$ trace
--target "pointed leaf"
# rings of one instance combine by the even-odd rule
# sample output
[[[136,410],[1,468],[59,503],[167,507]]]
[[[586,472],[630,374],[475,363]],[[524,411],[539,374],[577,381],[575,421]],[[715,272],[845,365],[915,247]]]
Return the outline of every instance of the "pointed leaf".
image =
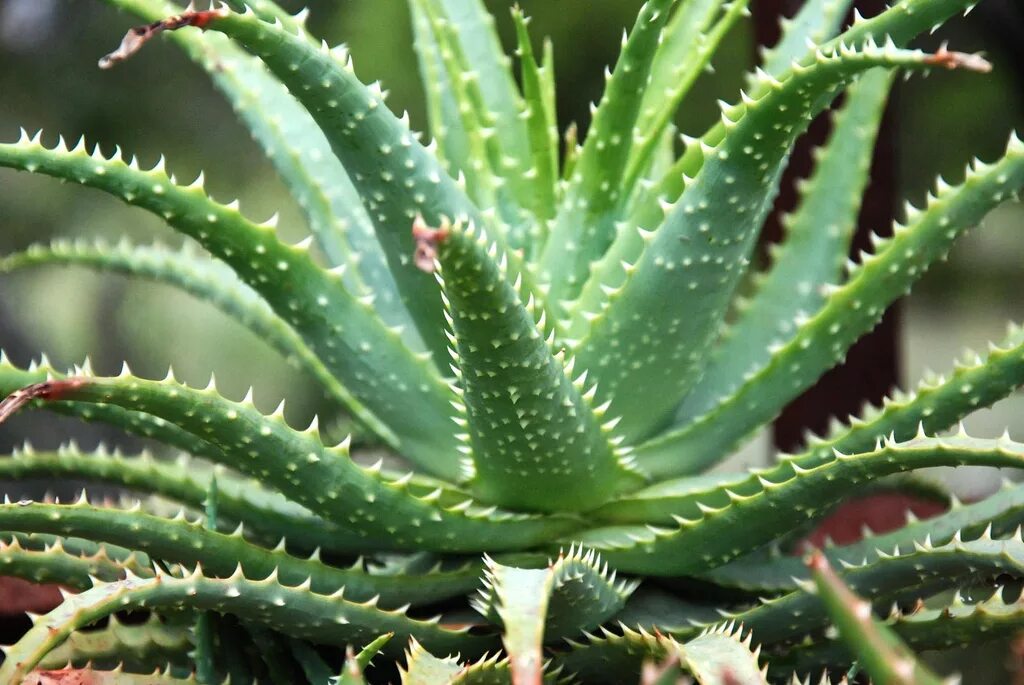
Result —
[[[151,557],[190,566],[201,564],[208,573],[228,577],[239,565],[249,578],[262,578],[274,575],[287,585],[308,582],[313,592],[328,593],[344,588],[346,597],[360,602],[379,596],[382,606],[393,607],[408,604],[425,604],[467,593],[476,587],[479,567],[475,565],[451,571],[436,571],[419,575],[376,575],[368,573],[358,565],[345,569],[324,564],[317,558],[305,559],[290,555],[282,548],[269,550],[247,542],[240,531],[229,535],[206,529],[201,522],[190,521],[182,515],[172,520],[134,511],[90,506],[83,500],[74,505],[55,505],[39,503],[0,504],[0,527],[6,530],[28,533],[55,533],[115,544],[142,551]]]
[[[784,219],[786,232],[784,242],[772,251],[772,266],[754,283],[755,292],[743,302],[736,321],[727,328],[716,346],[701,380],[683,403],[680,419],[693,419],[707,412],[742,383],[746,374],[762,365],[771,357],[771,346],[793,334],[796,321],[819,308],[825,299],[823,287],[839,281],[860,210],[860,202],[867,184],[878,130],[891,82],[891,76],[882,69],[866,74],[848,89],[845,107],[835,121],[832,135],[827,145],[819,150],[814,175],[800,187],[802,200],[798,210]]]
[[[770,360],[747,378],[736,392],[709,412],[683,428],[665,434],[638,448],[637,457],[641,465],[657,476],[698,472],[726,455],[740,439],[775,416],[787,402],[815,382],[821,374],[843,359],[848,348],[875,325],[889,304],[908,290],[933,262],[945,256],[955,238],[981,220],[987,212],[1024,186],[1024,142],[1013,136],[1005,156],[992,165],[976,163],[965,182],[954,189],[943,183],[925,211],[913,209],[907,226],[897,225],[892,238],[877,239],[875,254],[862,256],[861,263],[852,267],[846,284],[831,290],[823,307],[813,317],[801,321],[792,338],[772,352]]]
[[[570,368],[552,348],[554,331],[545,314],[520,286],[523,273],[480,229],[457,226],[438,229],[418,228],[423,251],[436,251],[439,267],[438,273],[453,333],[452,344],[468,436],[469,470],[472,490],[483,500],[510,507],[556,511],[579,510],[601,503],[611,494],[641,482],[639,476],[629,470],[628,461],[614,445],[614,424],[601,424],[603,409],[592,406],[582,378],[574,382]]]
[[[823,551],[831,564],[860,564],[877,560],[884,554],[903,554],[913,552],[919,545],[928,544],[939,547],[955,540],[972,541],[983,535],[999,539],[1011,534],[1024,523],[1024,486],[1005,486],[1003,490],[975,503],[963,505],[954,500],[950,511],[922,521],[908,515],[908,521],[904,526],[888,533],[875,534],[867,529],[863,538],[857,542],[835,547],[826,547]],[[779,556],[769,559],[742,558],[701,575],[716,584],[757,593],[762,596],[790,591],[796,587],[799,580],[808,578],[806,567],[797,556]]]
[[[493,608],[503,626],[503,642],[510,661],[512,682],[533,685],[542,681],[543,664],[542,649],[547,611],[555,579],[554,569],[519,569],[501,565],[486,558],[488,567],[486,581],[494,600]]]
[[[809,562],[819,594],[841,635],[857,656],[858,663],[875,681],[903,685],[940,685],[943,681],[923,665],[919,663],[913,654],[889,628],[874,621],[870,604],[853,594],[831,568],[822,555],[812,555]]]
[[[0,165],[51,175],[98,188],[164,217],[174,228],[194,238],[226,263],[299,333],[350,394],[346,405],[377,433],[429,471],[454,477],[457,467],[451,435],[433,429],[450,417],[449,390],[428,360],[409,352],[397,331],[385,327],[369,299],[361,299],[346,290],[339,276],[323,270],[314,262],[305,246],[288,246],[279,241],[272,227],[252,223],[234,208],[213,202],[200,186],[176,186],[159,166],[148,172],[139,170],[135,164],[90,154],[82,147],[69,151],[60,144],[53,149],[44,148],[38,140],[25,136],[16,144],[0,144]],[[352,397],[350,388],[359,388],[361,398]]]
[[[722,41],[743,17],[749,16],[748,0],[691,0],[682,4],[667,26],[651,70],[651,82],[644,93],[640,116],[636,129],[640,137],[633,147],[623,184],[627,192],[633,192],[636,182],[644,176],[652,161],[660,138],[669,127],[679,106],[701,74],[705,72]]]
[[[169,662],[179,664],[187,661],[186,655],[190,647],[188,631],[184,626],[163,622],[157,614],[152,615],[142,624],[123,624],[115,615],[111,616],[107,626],[99,629],[72,632],[64,643],[51,652],[39,665],[44,669],[58,669],[69,665],[80,668],[88,665],[123,664],[126,669],[139,672],[156,668]]]
[[[642,7],[629,37],[625,41],[614,71],[608,78],[604,94],[596,109],[585,141],[576,161],[554,225],[540,258],[539,267],[546,282],[550,284],[550,298],[555,303],[575,298],[586,279],[592,261],[605,252],[615,235],[615,207],[622,198],[621,180],[634,139],[635,130],[655,53],[675,0],[648,0]]]
[[[417,141],[406,121],[389,112],[379,87],[370,90],[355,75],[346,50],[318,49],[302,36],[294,34],[285,27],[265,22],[252,13],[241,14],[216,10],[181,15],[172,22],[161,23],[156,30],[201,24],[203,29],[223,32],[261,59],[313,115],[358,190],[369,213],[402,296],[426,344],[440,363],[445,348],[436,323],[440,320],[440,303],[435,286],[407,257],[413,252],[409,227],[417,213],[436,223],[444,216],[481,221],[481,216],[460,187],[441,169],[435,157]],[[102,61],[104,66],[111,66],[139,49],[144,41],[132,39]]]
[[[99,241],[95,242],[56,240],[47,245],[38,244],[0,258],[0,273],[10,273],[26,268],[55,265],[79,266],[105,272],[119,273],[164,284],[181,290],[219,309],[276,350],[292,365],[304,370],[322,386],[327,394],[343,405],[350,398],[347,392],[296,332],[271,309],[263,299],[222,264],[196,256],[189,250],[176,251],[160,245],[136,246],[123,241],[113,245]]]
[[[531,153],[529,173],[533,176],[535,201],[530,206],[538,220],[546,221],[554,218],[558,191],[559,169],[559,153],[557,120],[553,104],[554,94],[551,90],[554,86],[550,56],[550,42],[545,43],[545,67],[540,66],[535,57],[528,29],[528,19],[518,7],[514,7],[511,13],[516,27],[524,97],[527,129]],[[542,243],[546,235],[540,234],[525,247],[530,248]]]
[[[264,542],[275,544],[286,536],[290,545],[310,551],[319,547],[325,551],[346,554],[358,553],[366,549],[366,540],[315,515],[276,492],[265,489],[256,481],[216,471],[206,464],[184,457],[171,461],[154,459],[148,452],[130,458],[102,447],[85,453],[72,444],[60,447],[56,452],[37,452],[30,448],[17,451],[11,456],[0,460],[0,477],[13,479],[52,478],[68,480],[84,480],[117,485],[138,492],[156,495],[200,511],[214,472],[218,481],[218,504],[221,517],[235,525],[244,521],[249,534]]]
[[[953,53],[935,55],[870,46],[856,52],[848,49],[819,54],[814,65],[796,68],[759,100],[750,100],[722,112],[731,134],[716,146],[706,148],[706,163],[675,205],[668,209],[664,224],[654,233],[630,231],[611,248],[604,262],[621,261],[617,281],[593,286],[609,293],[599,311],[578,310],[574,315],[590,320],[586,334],[575,348],[581,362],[598,383],[598,398],[611,402],[611,413],[623,416],[622,431],[628,439],[640,437],[665,421],[699,378],[706,361],[706,352],[718,329],[738,282],[746,267],[761,224],[771,207],[776,183],[790,146],[812,116],[824,109],[840,89],[862,71],[879,66],[920,69],[945,61],[955,65],[962,60]],[[638,240],[643,247],[638,257],[621,252]],[[663,372],[667,365],[675,368],[672,374]],[[588,306],[586,292],[579,306]]]
[[[742,626],[722,625],[680,645],[673,642],[674,651],[678,654],[687,671],[691,673],[698,685],[732,685],[736,683],[755,685],[767,685],[767,673],[761,669],[757,659],[761,648],[754,649],[751,644],[752,636],[749,632],[744,639]]]
[[[1012,442],[975,440],[967,437],[919,438],[903,443],[887,442],[873,451],[852,455],[837,454],[830,460],[807,470],[791,459],[771,469],[759,471],[742,481],[697,493],[672,493],[670,483],[659,487],[657,496],[608,505],[602,513],[624,519],[642,518],[654,522],[676,521],[672,528],[632,527],[597,529],[581,534],[577,539],[601,552],[613,565],[623,571],[671,575],[702,572],[765,545],[798,524],[819,519],[855,487],[889,474],[933,466],[981,465],[1018,468],[1024,465],[1024,449]]]
[[[599,556],[581,548],[571,548],[567,554],[562,554],[544,570],[551,576],[550,581],[545,581],[550,596],[547,601],[543,635],[544,642],[551,643],[576,637],[599,626],[619,614],[639,583],[632,581],[616,581],[616,574],[608,571],[607,564],[603,564]],[[488,564],[487,583],[474,603],[476,610],[496,623],[503,623],[504,619],[499,610],[501,599],[495,590],[497,581],[494,571],[495,567],[510,568],[493,562]]]
[[[342,279],[354,293],[375,295],[375,307],[388,326],[403,326],[403,340],[418,352],[425,348],[400,298],[372,224],[355,188],[325,137],[303,106],[284,90],[258,59],[249,56],[224,36],[202,36],[191,31],[173,32],[171,38],[187,56],[205,70],[260,146],[305,214],[310,230],[332,265],[348,264]],[[179,6],[162,0],[102,0],[148,21],[155,21],[181,10]],[[266,0],[248,4],[261,16],[272,21],[277,19],[296,32],[303,31],[301,22]],[[245,3],[235,2],[236,10]]]
[[[117,378],[88,377],[82,376],[43,383],[15,393],[0,405],[0,421],[33,400],[57,401],[66,400],[114,404],[151,413],[204,437],[221,450],[225,464],[263,481],[294,501],[364,537],[396,549],[477,551],[529,547],[578,525],[573,519],[550,516],[542,518],[481,508],[454,492],[454,502],[441,489],[422,495],[403,478],[391,482],[380,475],[379,466],[364,468],[351,461],[347,443],[326,448],[312,426],[303,433],[289,428],[280,411],[268,417],[256,410],[249,397],[239,404],[222,398],[213,387],[199,392],[170,380],[149,382],[127,374]]]
[[[406,638],[412,637],[439,650],[446,649],[474,655],[481,653],[491,644],[490,640],[410,618],[401,612],[383,611],[369,604],[352,603],[338,595],[327,596],[311,592],[303,586],[291,587],[279,583],[272,577],[262,581],[251,581],[237,573],[226,579],[208,578],[196,573],[184,578],[162,575],[149,579],[133,578],[108,584],[101,584],[79,595],[71,596],[58,608],[37,620],[32,629],[7,653],[8,657],[0,668],[0,682],[17,682],[74,631],[118,611],[142,608],[184,607],[211,610],[236,615],[245,620],[321,644],[341,644],[364,641],[383,632],[393,632]]]

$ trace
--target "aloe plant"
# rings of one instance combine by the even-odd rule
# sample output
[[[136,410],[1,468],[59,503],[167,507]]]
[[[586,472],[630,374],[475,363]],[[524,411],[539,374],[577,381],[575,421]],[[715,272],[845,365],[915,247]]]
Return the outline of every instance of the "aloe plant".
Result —
[[[709,472],[835,364],[965,231],[1024,186],[1024,143],[1014,136],[1000,160],[971,163],[962,184],[944,182],[854,262],[846,259],[882,111],[893,77],[949,67],[988,72],[980,56],[906,47],[918,35],[973,7],[977,0],[900,0],[879,15],[841,28],[850,0],[808,0],[718,122],[698,138],[679,137],[672,121],[729,28],[747,17],[747,0],[649,0],[639,11],[581,144],[557,122],[551,46],[536,50],[523,13],[514,9],[519,79],[480,0],[409,0],[430,120],[429,140],[389,109],[380,85],[360,82],[345,47],[329,48],[270,0],[185,10],[162,0],[104,0],[144,20],[100,66],[112,67],[162,33],[208,72],[304,209],[311,237],[294,246],[193,182],[79,145],[45,145],[41,133],[0,145],[0,165],[87,185],[158,215],[203,250],[60,241],[0,259],[3,272],[60,263],[163,282],[214,305],[249,328],[319,386],[333,419],[346,415],[387,466],[364,461],[350,439],[335,443],[317,422],[301,429],[240,399],[166,379],[95,375],[87,363],[64,372],[43,360],[23,369],[0,357],[0,421],[23,409],[49,409],[159,440],[181,459],[100,449],[21,450],[0,462],[2,478],[65,477],[117,485],[140,495],[138,503],[27,501],[0,504],[0,570],[66,588],[64,602],[4,653],[3,684],[85,678],[104,683],[361,683],[647,682],[754,683],[846,673],[857,663],[884,682],[933,682],[896,636],[921,649],[969,643],[1024,628],[1024,612],[992,599],[943,601],[953,591],[1024,574],[1024,490],[1011,485],[986,500],[815,556],[817,590],[798,558],[776,554],[846,499],[895,474],[941,465],[1024,466],[1024,445],[944,433],[965,416],[1006,396],[1024,381],[1024,331],[1013,327],[1005,340],[808,444],[805,450],[746,473]],[[750,258],[795,140],[844,90],[847,95],[770,267],[757,272]],[[840,586],[844,583],[890,614],[881,628]],[[92,625],[126,610],[150,612],[147,623]],[[834,619],[850,650],[828,629]]]

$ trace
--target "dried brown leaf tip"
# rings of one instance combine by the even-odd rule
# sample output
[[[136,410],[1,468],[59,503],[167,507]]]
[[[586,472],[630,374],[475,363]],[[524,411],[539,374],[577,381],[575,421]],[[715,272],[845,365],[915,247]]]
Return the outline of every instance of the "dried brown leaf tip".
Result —
[[[428,273],[434,272],[436,263],[438,246],[447,238],[449,231],[449,225],[448,221],[443,221],[441,228],[434,228],[429,226],[420,214],[415,219],[412,226],[412,235],[415,242],[414,262],[419,269]]]
[[[64,380],[44,382],[29,386],[14,392],[0,403],[0,423],[5,421],[30,402],[37,399],[46,400],[58,400],[65,394],[74,390],[86,384],[87,380],[82,378],[74,378]]]
[[[202,11],[188,11],[147,25],[135,27],[129,30],[116,50],[100,59],[99,64],[100,69],[108,69],[126,60],[136,53],[151,39],[159,33],[191,26],[203,29],[214,19],[223,17],[228,14],[228,9],[213,9]]]
[[[935,53],[925,59],[926,63],[952,70],[957,69],[964,69],[980,73],[988,73],[992,71],[992,64],[985,59],[981,54],[974,54],[951,51],[947,49],[948,43],[943,43]]]

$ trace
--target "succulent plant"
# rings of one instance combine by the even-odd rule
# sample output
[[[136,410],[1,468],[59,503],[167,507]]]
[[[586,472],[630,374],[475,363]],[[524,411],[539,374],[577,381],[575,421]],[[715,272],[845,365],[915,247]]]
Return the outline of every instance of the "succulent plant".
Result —
[[[977,0],[900,0],[879,15],[841,27],[850,0],[808,0],[716,125],[698,138],[681,138],[673,125],[678,107],[730,28],[747,15],[747,0],[649,0],[639,11],[581,145],[569,133],[564,152],[555,113],[552,51],[534,52],[525,17],[516,9],[518,82],[480,0],[409,0],[430,118],[430,143],[387,107],[381,87],[359,82],[345,47],[329,48],[270,0],[186,10],[160,0],[105,0],[144,20],[100,66],[113,66],[162,32],[205,69],[267,154],[309,219],[310,239],[295,245],[205,193],[202,178],[182,185],[159,164],[147,171],[131,158],[31,136],[0,146],[0,165],[88,185],[156,214],[207,252],[73,242],[42,245],[2,258],[4,272],[45,264],[74,264],[168,283],[213,304],[258,334],[322,389],[333,415],[348,416],[388,465],[366,462],[348,439],[336,444],[317,423],[300,430],[242,400],[166,379],[97,376],[87,364],[62,374],[44,360],[24,369],[2,360],[0,421],[23,408],[45,408],[155,439],[184,456],[177,461],[105,450],[21,451],[0,462],[2,478],[66,477],[119,485],[144,497],[133,507],[29,500],[0,506],[2,572],[69,588],[62,603],[5,653],[0,682],[200,683],[360,683],[644,682],[759,683],[863,667],[881,682],[932,682],[907,650],[971,643],[1024,628],[1024,606],[991,589],[995,580],[1024,576],[1024,490],[1020,486],[859,542],[828,548],[807,567],[784,554],[840,502],[895,474],[938,465],[1024,466],[1024,445],[943,432],[1024,383],[1024,331],[1012,329],[1005,341],[809,442],[805,450],[745,474],[710,471],[831,367],[962,234],[1024,185],[1024,143],[1014,137],[1000,160],[973,163],[955,188],[945,183],[854,261],[846,260],[878,126],[894,74],[944,68],[989,69],[977,55],[907,49],[912,38],[973,7]],[[845,90],[846,98],[768,269],[752,268],[752,254],[796,138]],[[121,612],[143,610],[148,621],[89,627]],[[882,625],[841,584],[870,596]],[[183,507],[175,517],[149,495]]]

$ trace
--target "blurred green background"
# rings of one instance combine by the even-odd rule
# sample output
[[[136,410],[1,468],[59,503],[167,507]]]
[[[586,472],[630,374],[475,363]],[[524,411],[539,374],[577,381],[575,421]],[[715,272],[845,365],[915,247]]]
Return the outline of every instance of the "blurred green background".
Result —
[[[170,45],[156,45],[116,70],[101,72],[95,60],[113,47],[134,20],[94,0],[0,0],[0,138],[13,140],[19,126],[46,130],[45,139],[86,137],[109,151],[116,145],[150,165],[163,153],[179,179],[190,180],[203,168],[210,191],[221,201],[239,197],[245,212],[258,220],[280,211],[283,235],[295,240],[305,235],[301,216],[266,161],[203,74]],[[42,350],[63,366],[90,355],[98,372],[115,372],[124,358],[143,376],[163,375],[169,362],[188,383],[204,383],[213,370],[229,396],[240,397],[249,384],[255,384],[257,403],[266,410],[288,397],[288,418],[301,423],[317,408],[304,383],[256,339],[214,310],[166,288],[72,269],[42,269],[0,278],[0,345],[22,364]],[[1011,129],[1024,127],[1023,13],[1014,0],[986,0],[976,12],[919,43],[924,48],[948,39],[956,50],[984,50],[996,67],[991,75],[939,73],[901,85],[895,97],[899,195],[919,203],[938,172],[953,180],[973,154],[991,158],[1001,150]],[[905,383],[916,380],[924,367],[947,369],[960,347],[1000,337],[1007,319],[1024,320],[1024,304],[1019,285],[1024,272],[1024,209],[1006,205],[958,246],[948,263],[930,273],[908,300],[904,320]],[[0,169],[0,254],[58,236],[119,238],[180,244],[181,239],[147,213],[123,206],[100,193]],[[604,68],[615,59],[622,30],[635,15],[640,0],[521,0],[537,39],[547,34],[555,40],[561,124],[587,121],[589,103],[599,96]],[[366,81],[380,79],[391,93],[389,102],[396,111],[408,110],[416,128],[426,127],[405,0],[312,1],[311,29],[332,43],[349,42],[358,72]],[[757,60],[750,23],[733,32],[715,64],[716,74],[704,77],[678,118],[680,129],[696,134],[717,116],[716,99],[735,100],[745,70]],[[49,417],[24,416],[5,427],[1,448],[29,433],[42,445],[55,444],[71,427]],[[1024,422],[1017,420],[1024,401],[1014,397],[973,422],[981,434],[992,434],[1005,425],[1024,438]],[[508,47],[512,39],[507,0],[490,2]],[[980,475],[957,486],[977,495],[992,486],[991,475]],[[77,432],[87,444],[108,434],[100,427]],[[744,458],[760,460],[766,452],[763,440]]]

